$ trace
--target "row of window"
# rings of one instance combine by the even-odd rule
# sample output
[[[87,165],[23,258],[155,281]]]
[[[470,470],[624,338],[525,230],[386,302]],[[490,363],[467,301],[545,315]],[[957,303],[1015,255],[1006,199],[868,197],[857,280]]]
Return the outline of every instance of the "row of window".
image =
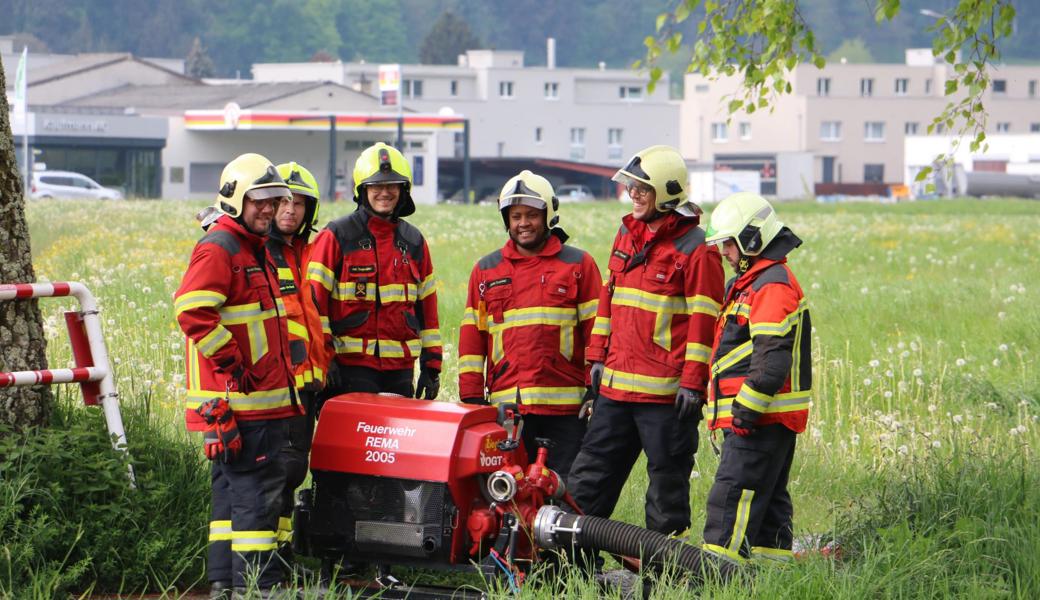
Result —
[[[402,79],[402,96],[407,99],[418,99],[423,97],[423,79]],[[619,99],[629,101],[641,101],[643,97],[643,86],[635,86],[623,85],[618,88]],[[501,98],[510,99],[515,97],[515,81],[499,81],[498,96]],[[543,84],[543,98],[548,99],[559,99],[559,82],[550,81]],[[450,96],[457,96],[459,91],[458,80],[450,80]]]
[[[894,83],[894,94],[898,96],[904,96],[911,94],[910,78],[895,78]],[[875,78],[860,78],[860,97],[873,97],[875,88]],[[819,77],[817,81],[817,96],[829,96],[831,89],[831,77]],[[993,79],[991,87],[991,91],[995,94],[1007,94],[1007,79]],[[1036,80],[1029,80],[1028,85],[1028,98],[1036,98],[1040,93],[1040,83]],[[932,79],[927,77],[924,81],[922,95],[928,95],[932,94]]]
[[[824,141],[842,141],[842,121],[821,121],[820,125],[819,140]],[[869,121],[864,123],[864,140],[879,142],[885,140],[885,121]],[[712,142],[723,143],[729,141],[729,125],[724,122],[716,122],[711,125]],[[904,122],[904,135],[918,135],[926,131],[926,127],[922,127],[918,122],[908,122]],[[739,136],[741,140],[751,140],[751,124],[747,122],[739,122],[738,127]],[[1011,133],[1011,122],[996,122],[995,127],[995,133]],[[1040,122],[1029,123],[1029,133],[1040,133]],[[937,135],[945,134],[945,128],[940,124],[933,132]]]

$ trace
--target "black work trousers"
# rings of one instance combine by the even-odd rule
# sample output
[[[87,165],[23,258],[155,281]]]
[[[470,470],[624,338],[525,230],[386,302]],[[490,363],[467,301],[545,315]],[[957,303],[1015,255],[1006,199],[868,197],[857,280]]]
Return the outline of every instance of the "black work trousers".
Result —
[[[405,397],[413,397],[414,391],[413,379],[414,369],[387,370],[383,371],[368,367],[360,366],[346,366],[333,363],[329,368],[338,371],[330,379],[323,393],[323,397],[327,398],[342,394],[355,392],[386,393],[398,394]]]
[[[548,455],[547,466],[558,474],[567,484],[571,467],[580,449],[586,430],[585,421],[578,419],[576,415],[538,415],[528,414],[523,416],[523,429],[521,434],[528,456],[529,464],[537,458],[538,438],[545,438],[551,441]]]
[[[796,434],[781,424],[772,424],[755,429],[750,435],[742,437],[725,430],[720,464],[712,487],[708,495],[706,520],[704,532],[705,550],[737,560],[749,558],[752,554],[770,558],[784,558],[789,555],[792,545],[792,527],[793,507],[787,486],[796,443]]]
[[[287,419],[287,444],[281,454],[286,473],[286,482],[277,533],[278,541],[280,546],[291,544],[293,531],[291,519],[295,503],[294,492],[306,479],[313,435],[315,418],[313,411],[315,392],[299,391],[299,399],[307,414]]]
[[[595,401],[593,413],[580,451],[572,466],[568,480],[574,499],[586,514],[607,518],[611,516],[633,466],[642,450],[646,453],[649,484],[645,496],[645,519],[647,529],[667,534],[684,532],[690,524],[689,478],[692,471],[697,444],[699,414],[679,420],[673,405],[614,401],[601,395]]]
[[[282,581],[282,568],[276,556],[278,525],[286,479],[285,465],[280,456],[287,439],[287,419],[238,422],[243,448],[237,459],[229,464],[214,460],[211,470],[211,515],[207,575],[210,582],[230,582],[236,587],[243,587],[253,581],[261,588],[268,588]]]

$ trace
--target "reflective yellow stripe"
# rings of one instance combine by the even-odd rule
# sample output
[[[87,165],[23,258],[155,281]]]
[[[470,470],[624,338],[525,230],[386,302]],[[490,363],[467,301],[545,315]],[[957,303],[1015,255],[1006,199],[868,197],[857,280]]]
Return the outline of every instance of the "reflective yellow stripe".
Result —
[[[491,357],[492,362],[496,363],[500,363],[504,357],[504,352],[501,333],[498,334],[490,333],[492,350]]]
[[[528,405],[559,406],[570,405],[580,405],[585,389],[584,387],[529,387],[520,389],[521,403]],[[514,387],[490,393],[489,402],[494,405],[503,402],[511,402],[516,400],[517,389]]]
[[[463,316],[461,324],[462,326],[471,325],[476,327],[482,330],[486,330],[486,322],[482,328],[481,326],[481,322],[475,309],[471,307],[466,307]]]
[[[226,300],[226,296],[218,292],[207,290],[197,290],[182,294],[176,298],[174,305],[175,311],[175,315],[180,315],[182,312],[196,308],[205,307],[215,308],[223,305]]]
[[[786,562],[793,560],[794,555],[792,551],[783,549],[754,546],[751,549],[751,555],[753,559],[766,559],[775,561]]]
[[[312,371],[313,375],[316,380],[320,381],[324,380],[325,376],[324,370],[317,366],[313,366]]]
[[[699,313],[708,315],[714,318],[717,317],[721,309],[721,305],[713,299],[709,297],[701,295],[687,296],[685,300],[688,315]]]
[[[596,335],[609,336],[611,332],[611,321],[610,317],[597,316],[593,324],[592,335]]]
[[[672,319],[672,315],[663,313],[657,313],[655,320],[653,338],[653,342],[666,351],[670,351],[672,343],[671,329]]]
[[[560,326],[573,326],[577,324],[577,311],[573,308],[561,308],[536,306],[527,308],[506,310],[503,314],[501,323],[494,321],[493,317],[488,319],[488,328],[490,332],[495,333],[516,327],[535,325]]]
[[[193,340],[187,338],[188,372],[188,389],[201,389],[200,378],[200,372],[198,354]]]
[[[625,372],[604,368],[603,382],[609,387],[617,390],[665,396],[667,395],[674,396],[678,390],[680,377],[657,377]]]
[[[419,339],[413,339],[402,342],[397,340],[381,339],[370,339],[350,338],[346,336],[342,336],[335,339],[336,351],[341,354],[354,353],[362,353],[375,356],[378,348],[378,356],[385,358],[404,358],[406,349],[412,357],[418,356],[421,349],[421,343]]]
[[[209,542],[232,540],[232,522],[229,520],[219,520],[209,522]]]
[[[718,545],[704,543],[701,547],[705,552],[724,558],[728,559],[739,564],[745,562],[745,559],[737,553]]]
[[[232,533],[231,551],[235,552],[258,551],[264,551],[275,550],[277,547],[277,536],[275,531],[236,531]]]
[[[711,348],[705,345],[693,342],[688,342],[686,347],[685,360],[689,362],[709,363]]]
[[[561,326],[560,329],[560,352],[568,361],[572,359],[574,351],[574,327]]]
[[[749,318],[750,312],[750,307],[748,304],[740,303],[732,303],[727,306],[723,316],[726,317],[732,315],[741,316],[745,318]]]
[[[767,414],[775,414],[808,410],[811,397],[811,391],[799,391],[775,395],[763,412]],[[732,406],[733,398],[722,398],[710,404],[709,410],[714,415],[717,407],[718,419],[732,417]]]
[[[289,334],[294,335],[305,340],[310,340],[309,332],[306,326],[291,319],[288,322],[288,330]]]
[[[376,297],[377,285],[373,282],[363,283],[364,295],[357,295],[358,282],[339,282],[332,292],[332,298],[341,301],[348,300],[375,301]]]
[[[714,362],[711,368],[713,376],[721,373],[730,368],[749,355],[753,350],[753,345],[751,339],[734,348],[728,353]]]
[[[440,346],[443,343],[439,329],[427,329],[420,332],[421,346],[423,348],[428,348]]]
[[[310,281],[315,281],[321,284],[327,291],[332,292],[335,282],[335,275],[330,269],[320,262],[316,261],[312,261],[308,263],[306,278]]]
[[[364,341],[360,338],[348,336],[337,336],[333,338],[333,343],[334,349],[337,354],[341,354],[362,353],[364,349]]]
[[[757,391],[753,389],[745,382],[740,389],[738,394],[735,399],[735,402],[758,412],[765,412],[770,404],[772,397]]]
[[[612,305],[625,306],[657,313],[680,314],[686,314],[686,298],[682,296],[665,296],[644,291],[636,288],[616,287],[612,299]]]
[[[290,268],[286,267],[277,267],[277,276],[280,281],[291,282],[295,283],[295,280],[293,272]]]
[[[282,387],[274,390],[260,391],[247,394],[242,394],[238,392],[229,392],[230,406],[236,411],[259,410],[268,410],[291,406],[289,387]],[[222,389],[218,391],[193,389],[186,392],[186,408],[193,409],[217,395],[223,396],[226,392]]]
[[[788,315],[782,320],[776,323],[764,322],[750,322],[749,326],[751,337],[759,335],[782,336],[787,334],[796,323],[800,321],[803,312],[807,306],[807,301],[802,297],[796,310]]]
[[[728,548],[731,552],[738,553],[743,543],[744,537],[748,523],[752,501],[755,493],[754,490],[744,489],[738,502],[737,507],[733,530]]]
[[[379,298],[382,304],[387,304],[398,302],[411,302],[415,300],[415,286],[410,284],[387,284],[389,285],[378,286]]]
[[[420,284],[418,290],[418,296],[421,301],[435,292],[438,286],[438,281],[432,272]]]
[[[232,340],[232,334],[224,327],[218,324],[212,331],[201,339],[198,343],[198,349],[205,357],[209,358],[220,349]]]
[[[594,299],[587,302],[577,304],[578,315],[579,321],[584,321],[595,316],[598,308],[598,299]]]
[[[255,363],[268,352],[269,348],[265,327],[263,321],[254,321],[247,324],[247,329],[250,347],[252,362]]]
[[[483,355],[459,355],[459,373],[483,373],[485,360]]]
[[[279,519],[277,535],[277,541],[281,543],[292,542],[293,532],[292,521],[289,517],[280,516]]]
[[[328,316],[322,314],[319,318],[321,327],[323,334],[331,335],[331,329]]]

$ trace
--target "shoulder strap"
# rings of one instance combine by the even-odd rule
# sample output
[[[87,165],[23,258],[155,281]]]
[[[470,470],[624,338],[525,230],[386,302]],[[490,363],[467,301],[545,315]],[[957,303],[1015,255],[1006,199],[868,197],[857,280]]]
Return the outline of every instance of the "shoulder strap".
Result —
[[[237,254],[240,250],[240,244],[238,239],[230,232],[223,230],[216,230],[208,233],[199,240],[197,245],[210,244],[214,244],[223,249],[231,255]]]

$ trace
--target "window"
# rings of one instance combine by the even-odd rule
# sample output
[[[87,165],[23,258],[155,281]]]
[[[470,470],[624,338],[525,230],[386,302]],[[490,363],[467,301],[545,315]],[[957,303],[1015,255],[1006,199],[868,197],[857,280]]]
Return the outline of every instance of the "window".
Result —
[[[709,90],[709,86],[706,84],[697,84],[694,89],[695,93],[707,93]]]
[[[607,153],[609,159],[622,159],[622,142],[623,130],[620,128],[608,128],[608,146]]]
[[[423,80],[403,79],[402,84],[403,94],[405,98],[421,98],[423,94]]]
[[[570,155],[572,159],[581,160],[585,158],[585,128],[581,127],[575,127],[570,129],[570,134],[571,148]]]
[[[906,95],[908,92],[908,88],[909,80],[906,78],[897,78],[895,81],[895,91],[896,95]]]
[[[558,82],[546,82],[544,85],[544,97],[547,99],[558,99]]]
[[[864,130],[864,139],[867,141],[882,141],[885,139],[884,128],[884,122],[866,122]]]
[[[817,79],[817,96],[829,96],[830,92],[830,78],[821,77]]]
[[[917,122],[906,122],[904,126],[904,135],[917,135],[918,131],[918,127],[919,127]]]
[[[1038,94],[1038,80],[1030,80],[1028,83],[1028,96],[1031,98],[1036,98]]]
[[[932,80],[933,79],[929,78],[925,80],[924,91],[925,95],[930,95],[932,91]]]
[[[639,86],[621,86],[619,89],[619,96],[622,100],[637,101],[642,100],[642,95],[643,89]]]
[[[536,127],[535,129],[535,133],[534,137],[535,143],[540,144],[541,144],[543,140],[542,135],[543,130],[542,127]]]
[[[1007,81],[1003,79],[994,79],[992,89],[995,94],[1005,94],[1007,91]]]
[[[860,83],[860,95],[863,97],[869,97],[873,95],[873,86],[874,82],[873,78],[861,78]]]
[[[824,141],[839,141],[842,134],[840,121],[822,121],[820,128],[820,139]]]
[[[171,166],[169,169],[169,179],[170,183],[183,183],[185,179],[185,168],[182,166]]]
[[[944,123],[939,123],[935,125],[934,129],[934,133],[938,135],[941,135],[945,133],[946,128]]]
[[[712,140],[715,142],[726,142],[728,139],[728,125],[724,122],[716,122],[711,125]]]
[[[884,164],[864,164],[864,183],[884,183]]]
[[[1006,133],[1010,132],[1010,122],[998,122],[996,125],[996,133]]]
[[[502,98],[514,98],[514,82],[510,81],[499,81],[499,96]]]
[[[739,135],[741,140],[751,140],[751,124],[748,122],[740,122],[738,128],[739,126]]]
[[[453,96],[457,96],[458,94],[458,81],[456,80],[451,80],[450,83],[450,95]]]
[[[1030,124],[1030,133],[1040,133],[1040,122],[1035,122]]]

